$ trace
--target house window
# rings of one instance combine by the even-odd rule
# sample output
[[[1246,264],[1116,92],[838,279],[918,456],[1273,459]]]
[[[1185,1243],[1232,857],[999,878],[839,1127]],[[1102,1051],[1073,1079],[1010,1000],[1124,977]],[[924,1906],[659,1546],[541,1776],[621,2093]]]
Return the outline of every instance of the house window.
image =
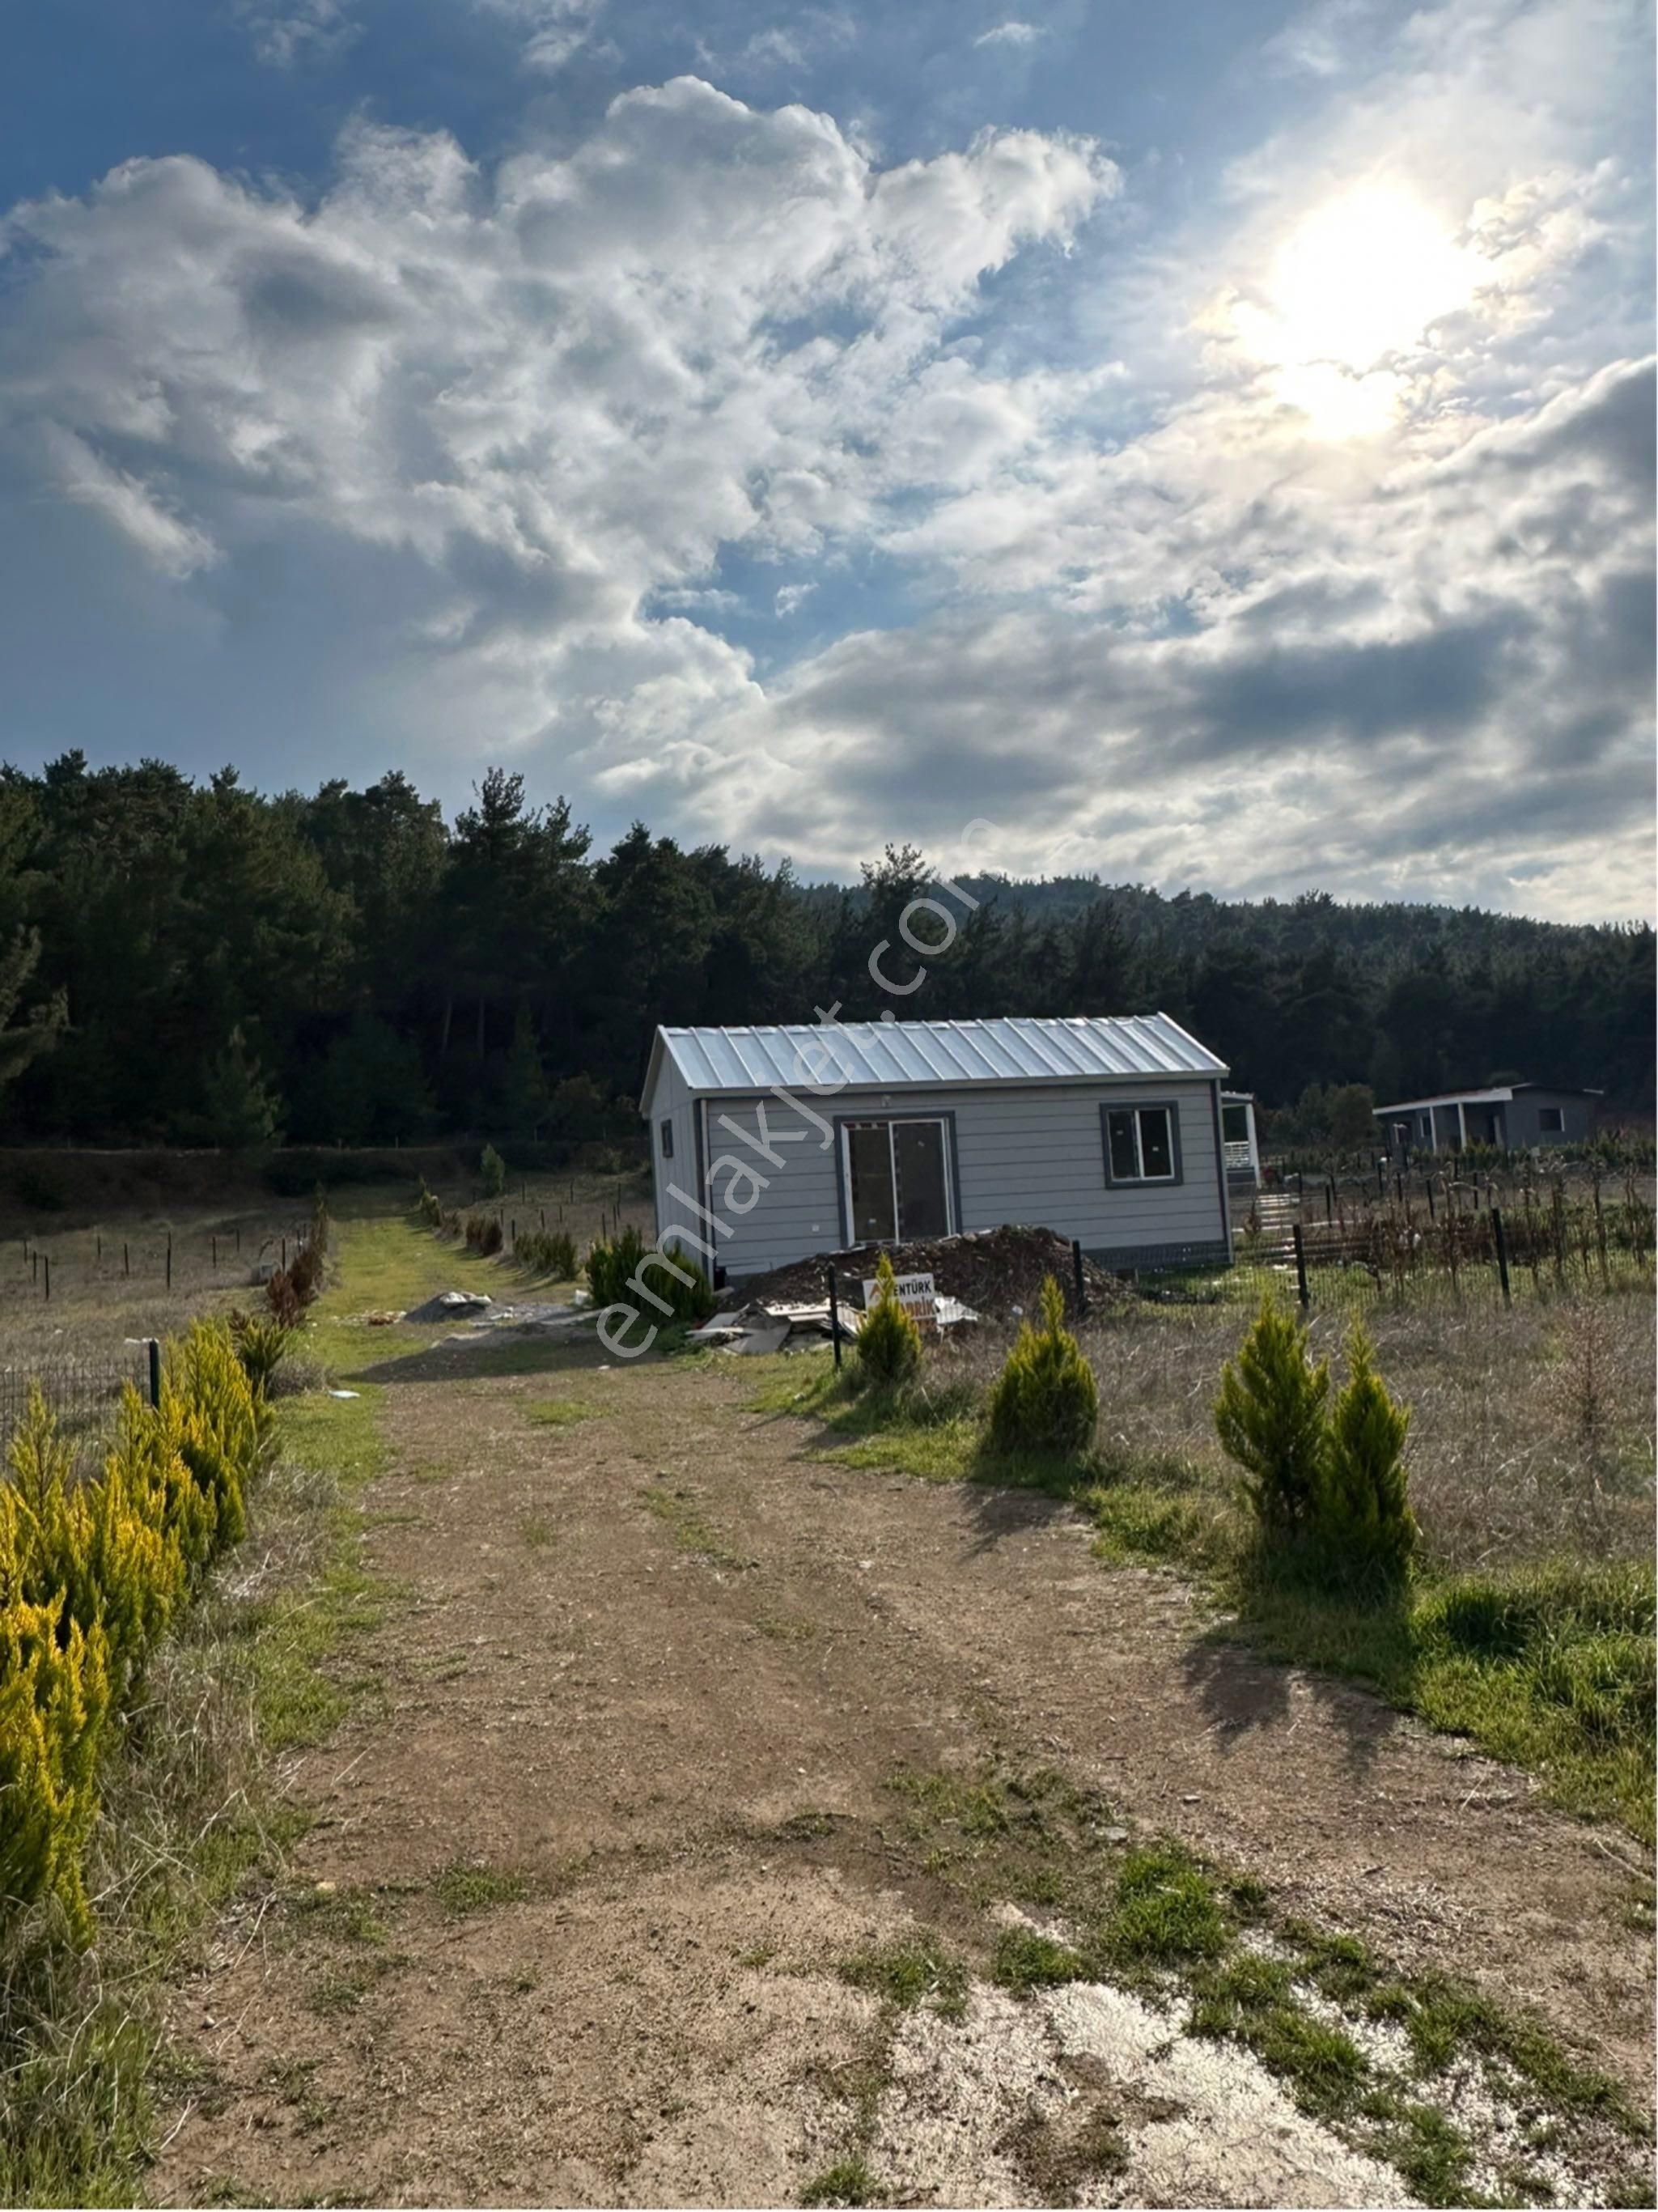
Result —
[[[847,1210],[851,1243],[907,1243],[943,1237],[951,1233],[946,1124],[942,1119],[914,1119],[848,1122],[842,1125],[842,1158]]]
[[[1174,1182],[1181,1180],[1174,1108],[1164,1104],[1103,1109],[1107,1178],[1112,1185],[1157,1182]]]
[[[674,1157],[673,1131],[671,1118],[664,1118],[659,1124],[659,1135],[661,1155],[664,1160],[670,1160]]]
[[[1541,1106],[1539,1109],[1539,1125],[1540,1133],[1546,1134],[1564,1134],[1564,1109],[1558,1107]]]

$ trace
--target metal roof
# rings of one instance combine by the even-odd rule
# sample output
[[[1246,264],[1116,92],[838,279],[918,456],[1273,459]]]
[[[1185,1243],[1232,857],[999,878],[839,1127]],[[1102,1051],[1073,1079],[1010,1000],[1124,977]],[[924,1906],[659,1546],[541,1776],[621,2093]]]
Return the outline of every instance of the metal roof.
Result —
[[[1512,1085],[1452,1092],[1374,1107],[1373,1113],[1381,1115],[1444,1106],[1510,1103],[1517,1092],[1541,1090],[1560,1096],[1596,1097],[1604,1095],[1598,1090],[1576,1086],[1559,1086],[1519,1081]]]
[[[1224,1075],[1227,1066],[1163,1012],[1141,1017],[882,1022],[723,1028],[658,1028],[641,1103],[647,1106],[664,1054],[671,1058],[691,1091],[701,1094],[811,1088],[814,1085],[891,1090],[902,1087]]]

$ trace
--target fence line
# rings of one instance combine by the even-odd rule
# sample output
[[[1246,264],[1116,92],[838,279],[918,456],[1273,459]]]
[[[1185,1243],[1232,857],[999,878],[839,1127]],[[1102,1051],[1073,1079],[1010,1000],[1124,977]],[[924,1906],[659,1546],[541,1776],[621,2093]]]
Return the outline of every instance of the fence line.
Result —
[[[116,1352],[97,1356],[55,1355],[0,1364],[0,1449],[7,1445],[27,1409],[31,1386],[38,1386],[64,1432],[78,1438],[90,1438],[110,1430],[125,1389],[130,1383],[153,1404],[159,1394],[160,1346],[156,1339],[131,1340]]]
[[[310,1232],[310,1219],[305,1217],[288,1227],[244,1238],[239,1224],[217,1231],[164,1232],[143,1240],[96,1230],[67,1232],[54,1239],[30,1232],[0,1244],[0,1299],[31,1299],[49,1304],[54,1293],[131,1281],[135,1286],[192,1291],[213,1285],[257,1285],[270,1269],[284,1265]]]

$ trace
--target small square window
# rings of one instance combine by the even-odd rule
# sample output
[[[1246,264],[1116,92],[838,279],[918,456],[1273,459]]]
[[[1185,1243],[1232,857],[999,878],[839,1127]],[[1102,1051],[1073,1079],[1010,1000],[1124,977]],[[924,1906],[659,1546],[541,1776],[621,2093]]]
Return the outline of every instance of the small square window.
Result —
[[[1564,1109],[1558,1107],[1541,1106],[1539,1109],[1539,1124],[1540,1132],[1544,1133],[1563,1134],[1564,1130]]]
[[[665,1117],[659,1124],[659,1135],[661,1155],[665,1161],[674,1157],[673,1128],[671,1120]]]

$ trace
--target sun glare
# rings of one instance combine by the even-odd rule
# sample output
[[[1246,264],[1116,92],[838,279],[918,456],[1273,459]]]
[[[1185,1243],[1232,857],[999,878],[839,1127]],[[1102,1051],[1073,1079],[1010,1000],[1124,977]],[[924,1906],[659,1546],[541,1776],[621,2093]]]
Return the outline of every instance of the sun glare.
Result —
[[[1307,413],[1319,434],[1337,438],[1374,434],[1396,414],[1400,384],[1389,364],[1418,348],[1433,325],[1471,300],[1478,277],[1474,256],[1451,240],[1432,212],[1405,191],[1376,185],[1357,190],[1314,210],[1291,232],[1272,262],[1258,303],[1242,303],[1234,316],[1238,332],[1260,359],[1278,371],[1274,385],[1283,400]]]

